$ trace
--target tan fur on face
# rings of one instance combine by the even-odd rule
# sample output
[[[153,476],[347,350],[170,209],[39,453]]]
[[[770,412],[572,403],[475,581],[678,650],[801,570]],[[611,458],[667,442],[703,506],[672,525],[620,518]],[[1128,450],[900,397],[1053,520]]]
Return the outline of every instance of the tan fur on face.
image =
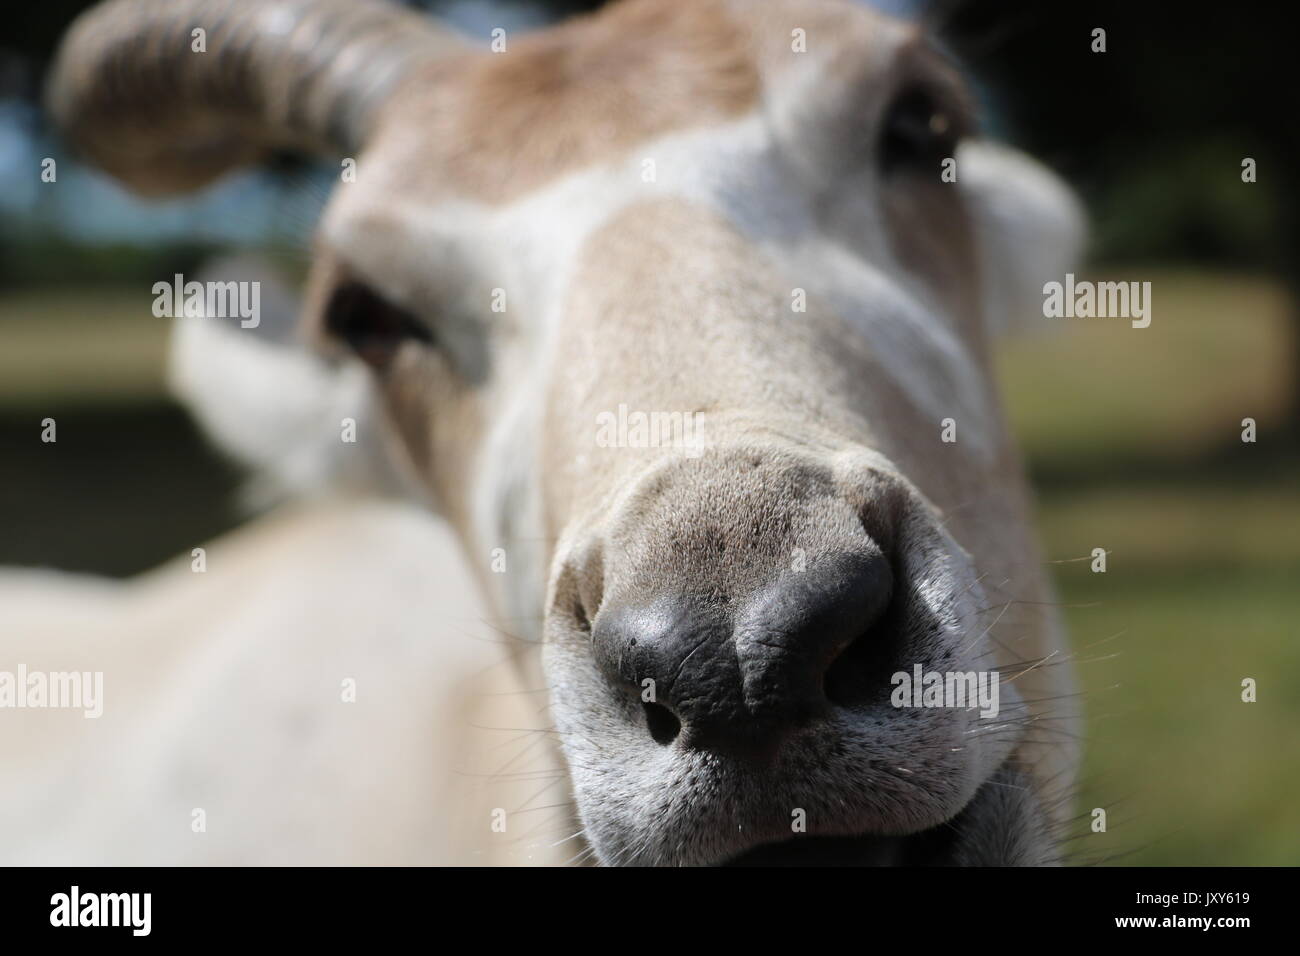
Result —
[[[594,16],[581,18],[535,36],[511,38],[505,54],[462,58],[418,72],[388,107],[382,138],[418,139],[437,192],[499,202],[517,197],[563,173],[601,161],[656,136],[683,127],[705,125],[742,114],[755,105],[761,84],[744,29],[715,0],[678,4],[630,0]]]
[[[981,293],[971,231],[958,189],[924,177],[881,185],[870,163],[878,117],[901,84],[918,76],[940,88],[956,82],[907,28],[854,5],[814,0],[771,7],[747,23],[719,2],[681,5],[637,0],[511,46],[509,53],[441,64],[408,85],[393,101],[369,150],[384,186],[366,194],[368,202],[425,209],[437,235],[451,232],[466,203],[475,217],[518,208],[556,182],[589,169],[594,189],[635,189],[627,164],[674,132],[720,128],[757,114],[765,119],[791,171],[815,177],[807,188],[820,228],[840,247],[922,302],[959,345],[956,361],[974,376],[974,388],[952,387],[952,361],[919,347],[901,353],[855,328],[812,276],[760,252],[755,241],[714,210],[674,199],[629,204],[586,239],[577,263],[563,263],[568,293],[545,329],[541,313],[553,306],[516,294],[507,338],[491,323],[499,369],[486,390],[484,419],[495,423],[532,368],[548,382],[546,398],[532,393],[533,417],[486,454],[466,429],[432,422],[456,409],[408,410],[417,443],[424,428],[440,450],[428,456],[430,482],[450,495],[449,512],[467,540],[482,548],[500,544],[518,549],[520,498],[503,492],[493,510],[507,514],[484,538],[468,499],[482,494],[484,461],[544,484],[543,526],[524,532],[553,543],[574,527],[597,533],[611,521],[610,503],[652,463],[656,451],[598,454],[590,441],[595,414],[619,407],[703,412],[714,439],[820,455],[855,446],[875,450],[924,493],[973,560],[993,603],[997,660],[1008,673],[1028,670],[1018,683],[1036,716],[1071,686],[1066,668],[1032,666],[1059,651],[1060,637],[1029,525],[1018,459],[1001,425],[979,310]],[[1024,746],[1017,756],[1046,782],[1073,765],[1073,748],[1059,741]],[[788,293],[807,280],[809,312],[792,320]],[[546,245],[545,223],[535,233],[491,233],[493,240]],[[949,414],[962,424],[958,445],[941,444],[939,418]],[[811,52],[802,57],[789,50],[791,28],[807,29]],[[419,229],[386,241],[421,249]],[[429,387],[413,379],[399,386],[403,392]],[[939,395],[939,409],[921,397]]]

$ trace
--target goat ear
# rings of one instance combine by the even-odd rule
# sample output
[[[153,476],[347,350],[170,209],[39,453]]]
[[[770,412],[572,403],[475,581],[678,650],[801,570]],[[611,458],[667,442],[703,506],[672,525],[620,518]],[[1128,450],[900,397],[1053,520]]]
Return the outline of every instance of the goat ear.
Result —
[[[387,452],[391,441],[367,370],[353,359],[331,363],[310,349],[296,334],[299,297],[268,265],[251,257],[230,257],[209,263],[199,281],[238,282],[258,289],[260,304],[256,323],[242,327],[240,320],[186,313],[174,319],[168,367],[169,386],[215,445],[254,474],[246,496],[253,507],[265,506],[282,497],[335,492],[410,497],[412,488]]]
[[[958,180],[973,223],[980,260],[982,299],[986,327],[992,335],[1030,328],[1042,317],[1044,283],[1062,280],[1081,258],[1086,240],[1086,215],[1075,193],[1053,172],[1015,149],[985,141],[967,141],[958,153]]]

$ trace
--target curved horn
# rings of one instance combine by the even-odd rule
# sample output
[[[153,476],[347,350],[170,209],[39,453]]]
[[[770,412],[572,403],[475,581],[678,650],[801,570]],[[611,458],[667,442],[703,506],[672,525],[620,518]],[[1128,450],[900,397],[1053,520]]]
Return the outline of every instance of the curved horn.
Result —
[[[361,147],[378,106],[413,66],[467,49],[448,33],[415,12],[373,0],[109,0],[80,16],[65,36],[50,75],[47,98],[50,111],[69,139],[97,164],[140,193],[157,195],[195,189],[234,167],[254,162],[276,146],[347,156]],[[197,52],[194,30],[203,29],[206,52]]]

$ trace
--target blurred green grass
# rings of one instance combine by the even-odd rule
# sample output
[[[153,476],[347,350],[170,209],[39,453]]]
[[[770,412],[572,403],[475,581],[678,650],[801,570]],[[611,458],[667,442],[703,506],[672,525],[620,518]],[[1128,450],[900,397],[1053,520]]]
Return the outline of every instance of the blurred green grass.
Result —
[[[163,375],[170,321],[153,317],[148,284],[127,288],[108,286],[85,289],[27,289],[0,294],[0,563],[124,576],[140,572],[204,542],[239,522],[236,492],[240,478],[233,468],[204,442],[184,411],[166,397]],[[56,421],[57,442],[41,443],[42,419]]]
[[[26,290],[0,295],[0,407],[40,407],[55,403],[158,403],[164,396],[164,362],[169,320],[155,318],[151,312],[153,299],[145,285],[128,289],[109,286],[90,292],[83,290]]]
[[[1078,859],[1126,864],[1300,864],[1300,466],[1279,435],[1294,353],[1284,299],[1273,281],[1256,277],[1130,267],[1107,269],[1104,277],[1152,280],[1153,322],[1146,330],[1115,319],[1053,320],[1051,329],[1007,342],[999,354],[1004,393],[1038,491],[1039,524],[1078,656],[1087,724]],[[164,399],[162,370],[168,324],[149,315],[151,297],[108,287],[92,291],[32,290],[0,296],[0,563],[41,564],[122,575],[142,570],[235,524],[235,474],[203,443],[181,410]],[[60,421],[56,447],[33,441],[45,414]],[[1088,810],[1100,806],[1110,810],[1107,833],[1087,833]],[[1097,546],[1109,551],[1107,573],[1093,574],[1085,558]],[[1244,445],[1238,437],[1244,416],[1258,420],[1258,443]],[[1241,678],[1258,680],[1258,703],[1240,702]]]
[[[1079,666],[1086,720],[1086,757],[1078,811],[1085,815],[1073,844],[1079,860],[1145,865],[1275,865],[1300,863],[1300,466],[1280,429],[1292,370],[1291,328],[1280,289],[1267,278],[1130,268],[1108,269],[1105,277],[1151,279],[1154,321],[1146,330],[1112,319],[1060,320],[1053,332],[1006,342],[1000,357],[1004,393],[1037,490],[1040,533],[1053,566]],[[1107,833],[1088,830],[1093,807],[1109,808]],[[1093,573],[1086,557],[1099,546],[1108,552],[1106,573]],[[1242,678],[1258,681],[1258,702],[1240,702]],[[1242,418],[1259,423],[1256,444],[1240,441]]]

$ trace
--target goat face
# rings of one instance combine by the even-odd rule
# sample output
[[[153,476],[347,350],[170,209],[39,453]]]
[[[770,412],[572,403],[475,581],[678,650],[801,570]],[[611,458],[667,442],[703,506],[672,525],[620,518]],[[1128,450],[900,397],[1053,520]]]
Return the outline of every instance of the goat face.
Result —
[[[482,563],[499,547],[508,570],[483,576],[512,630],[540,643],[554,716],[585,836],[602,862],[678,864],[787,861],[1048,863],[1075,757],[1058,701],[1070,688],[1061,639],[1032,539],[1018,466],[990,382],[987,331],[1055,269],[1076,228],[1068,194],[1035,165],[974,141],[967,95],[954,72],[914,28],[835,0],[759,4],[630,0],[589,18],[508,42],[504,53],[463,50],[422,23],[377,5],[319,1],[114,2],[68,44],[54,87],[55,110],[102,164],[144,190],[188,188],[284,139],[357,157],[357,178],[338,186],[323,219],[304,321],[320,344],[370,364],[404,462]],[[894,674],[991,673],[998,706],[923,706],[893,678]],[[179,37],[210,22],[209,60],[169,53],[178,80],[160,97],[147,37]],[[129,60],[135,43],[146,79],[103,92],[91,82],[105,67]],[[224,57],[242,58],[242,69],[216,81]]]

